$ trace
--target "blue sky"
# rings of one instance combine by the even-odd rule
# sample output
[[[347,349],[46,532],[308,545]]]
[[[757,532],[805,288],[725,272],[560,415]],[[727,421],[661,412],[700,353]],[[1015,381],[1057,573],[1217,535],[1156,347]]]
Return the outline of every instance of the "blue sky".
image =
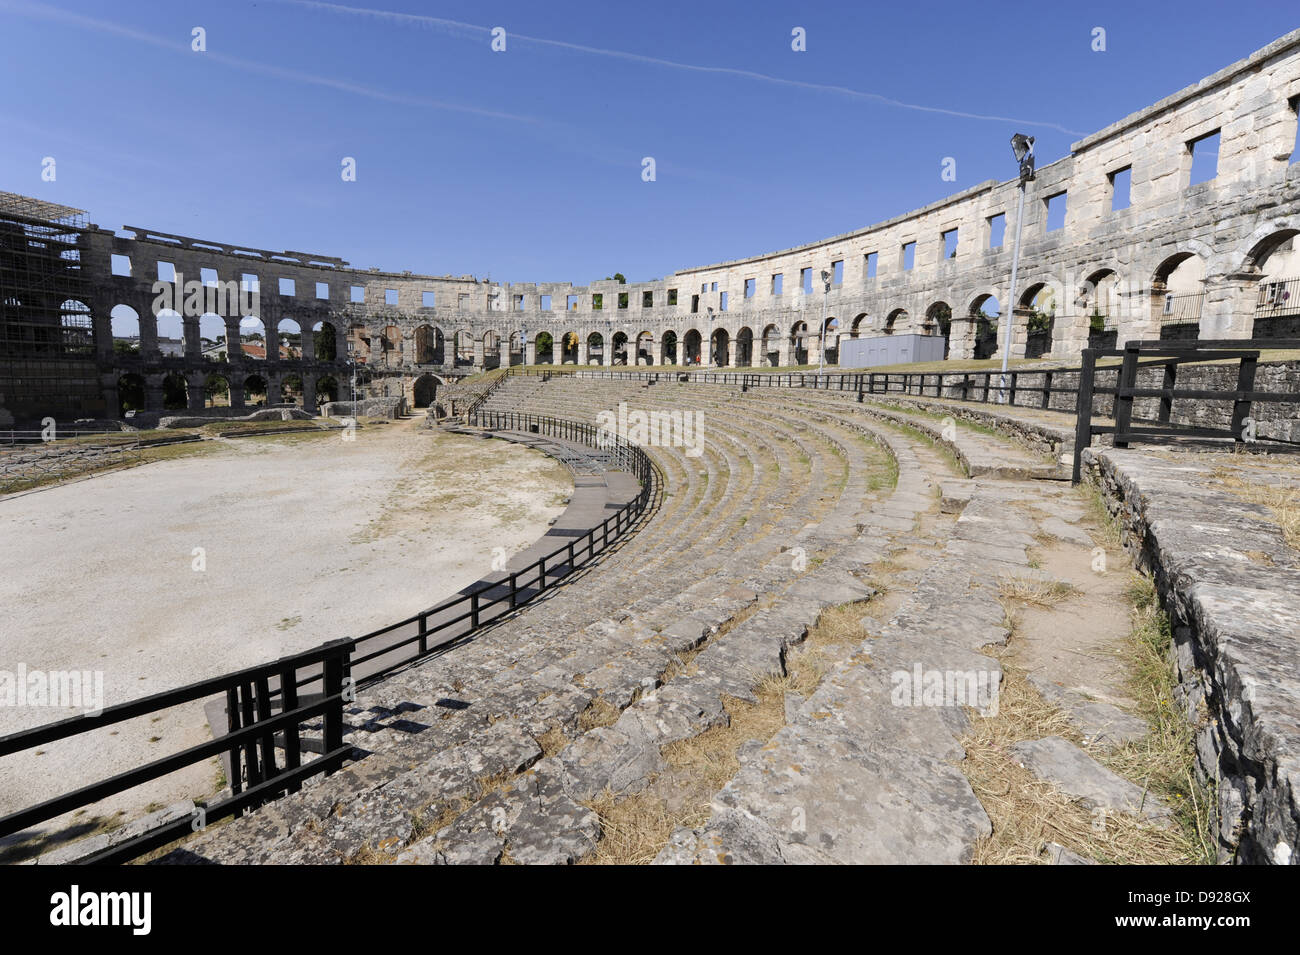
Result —
[[[333,4],[269,0],[96,2],[0,0],[0,81],[9,94],[1,102],[0,188],[82,207],[104,228],[129,224],[264,248],[340,256],[356,266],[523,281],[592,281],[620,271],[635,282],[683,268],[785,248],[888,218],[989,178],[1014,175],[1008,140],[1016,130],[1035,135],[1040,166],[1068,153],[1070,143],[1249,54],[1297,26],[1290,3],[1206,2],[1159,3],[838,4],[657,2],[652,4],[426,3],[396,0]],[[490,50],[492,27],[506,29],[506,52]],[[356,182],[340,178],[342,157],[356,158]],[[806,29],[806,53],[791,50],[792,28]],[[192,28],[206,30],[206,53],[191,50]],[[642,181],[642,158],[656,159],[656,182]],[[1091,50],[1094,26],[1106,29],[1106,52]],[[57,181],[41,181],[41,162],[55,158]],[[944,157],[956,159],[956,182],[941,180]]]

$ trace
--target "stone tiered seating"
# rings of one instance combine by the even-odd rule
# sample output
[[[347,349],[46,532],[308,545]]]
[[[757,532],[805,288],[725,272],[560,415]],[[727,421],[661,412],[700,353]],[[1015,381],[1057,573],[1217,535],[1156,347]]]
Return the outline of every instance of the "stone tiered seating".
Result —
[[[512,378],[491,394],[483,410],[523,411],[593,424],[600,409],[695,411],[702,416],[704,441],[698,457],[682,446],[647,448],[662,472],[664,493],[656,512],[632,538],[522,613],[449,654],[409,667],[365,689],[348,713],[350,740],[364,757],[319,784],[186,844],[169,861],[343,861],[360,855],[405,861],[498,861],[506,850],[518,862],[571,862],[591,852],[599,837],[599,819],[586,804],[601,792],[631,792],[661,768],[660,747],[727,721],[724,697],[752,700],[762,679],[783,672],[784,656],[827,607],[872,598],[871,566],[907,548],[922,548],[936,561],[969,562],[972,548],[990,542],[990,530],[968,503],[969,523],[945,553],[941,539],[917,528],[941,519],[939,483],[963,476],[928,440],[935,419],[857,403],[849,395],[621,380]],[[959,821],[910,847],[959,859],[988,822],[960,772],[941,774],[924,787],[916,790],[962,806]],[[1015,476],[1028,477],[1048,463],[1007,440],[962,427],[944,439],[967,465],[998,454],[1021,465]],[[977,614],[988,626],[949,646],[947,632],[927,635],[906,622],[891,624],[894,643],[934,638],[951,657],[965,659],[999,630],[984,607]],[[991,573],[952,577],[948,566],[931,586],[922,580],[917,599],[946,600],[956,582],[987,591]],[[932,762],[953,755],[955,725],[930,734]],[[677,837],[666,862],[691,855],[715,830]],[[836,825],[863,827],[860,838],[874,846],[865,821],[849,816]],[[848,671],[842,693],[867,692]],[[889,457],[898,466],[897,486],[887,482]],[[887,858],[891,847],[874,847],[871,858]],[[694,651],[689,667],[674,665],[681,655]],[[1015,563],[1014,547],[997,557]]]

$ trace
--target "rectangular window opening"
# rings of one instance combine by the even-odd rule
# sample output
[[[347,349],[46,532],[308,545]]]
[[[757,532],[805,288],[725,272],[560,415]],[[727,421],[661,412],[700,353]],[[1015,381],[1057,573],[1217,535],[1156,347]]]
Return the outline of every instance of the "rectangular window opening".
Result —
[[[866,253],[864,257],[865,265],[865,274],[866,278],[875,278],[877,274],[878,260],[878,252]]]
[[[280,295],[285,296],[295,296],[295,280],[288,278],[278,278],[278,290]]]
[[[1067,204],[1067,192],[1063,191],[1050,196],[1045,199],[1046,211],[1046,230],[1049,233],[1064,229]]]
[[[320,282],[315,282],[315,295],[318,300],[328,300],[330,296],[330,291],[328,283]]]
[[[172,263],[159,260],[157,263],[157,274],[158,280],[165,282],[176,282],[176,270]]]
[[[431,308],[436,307],[436,292],[426,290],[422,292],[422,307]]]
[[[844,262],[842,259],[832,262],[832,286],[840,286],[843,284]]]
[[[384,296],[386,305],[394,306],[398,306],[398,290],[394,289],[385,289]]]
[[[1188,186],[1195,185],[1217,178],[1220,140],[1220,130],[1215,130],[1188,142],[1187,148],[1191,156],[1191,169]]]
[[[111,270],[113,275],[128,276],[132,275],[131,268],[131,262],[129,256],[117,254],[111,254]]]
[[[802,289],[805,294],[812,294],[812,269],[809,267],[800,270],[800,284]]]
[[[941,233],[941,240],[943,244],[943,257],[945,260],[954,259],[957,254],[959,228],[955,228]]]
[[[915,264],[916,241],[905,243],[902,247],[902,269],[904,272],[911,271]]]
[[[750,278],[744,280],[744,298],[748,299],[753,297],[756,291],[756,279]]]
[[[543,311],[552,311],[552,296],[548,294],[544,294],[540,296],[540,309]]]
[[[1114,171],[1108,175],[1110,196],[1110,211],[1115,212],[1128,208],[1131,203],[1131,165]]]
[[[1296,134],[1289,162],[1293,164],[1300,161],[1300,94],[1291,98],[1289,102],[1290,107],[1296,122]]]
[[[782,272],[781,274],[774,274],[772,277],[772,296],[778,296],[782,295],[783,289],[783,280],[784,276]]]
[[[218,274],[215,269],[207,268],[200,268],[200,280],[203,285],[209,287],[215,287],[218,282]]]
[[[1006,213],[999,213],[987,219],[989,230],[989,249],[996,249],[1000,248],[1004,245],[1006,226]]]
[[[364,303],[365,299],[365,290],[364,286],[352,285],[350,288],[350,302],[355,303]]]

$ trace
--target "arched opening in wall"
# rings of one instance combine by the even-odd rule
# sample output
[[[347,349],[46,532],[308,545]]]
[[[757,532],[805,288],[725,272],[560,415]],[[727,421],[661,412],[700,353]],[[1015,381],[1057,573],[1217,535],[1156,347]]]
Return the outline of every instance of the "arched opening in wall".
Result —
[[[534,342],[534,356],[536,364],[553,364],[555,360],[554,351],[555,341],[550,332],[542,332],[536,335]]]
[[[157,312],[155,320],[157,350],[161,357],[184,357],[184,342],[183,319],[179,312],[171,309],[162,309]]]
[[[850,338],[856,338],[861,337],[869,331],[871,323],[867,313],[863,312],[858,314],[852,321],[850,331]]]
[[[188,408],[188,387],[185,378],[177,372],[173,372],[166,375],[162,380],[163,400],[163,409],[167,411],[183,410]]]
[[[1204,299],[1205,263],[1199,256],[1190,252],[1178,252],[1165,259],[1154,273],[1152,283],[1152,301],[1153,317],[1158,324],[1160,340],[1182,341],[1199,339],[1200,320]]]
[[[511,365],[518,364],[523,364],[525,359],[525,343],[523,333],[519,331],[510,332],[509,339],[509,362]]]
[[[118,417],[126,417],[129,412],[143,411],[145,404],[145,382],[143,377],[136,373],[127,373],[120,376],[117,383],[118,397]]]
[[[901,307],[892,311],[887,315],[883,328],[884,335],[891,335],[900,330],[905,329],[908,321],[908,314],[906,310]]]
[[[648,331],[643,331],[636,336],[635,355],[635,365],[650,365],[654,364],[653,350],[654,346],[654,335]]]
[[[401,361],[401,345],[402,337],[400,327],[391,324],[384,327],[381,338],[381,345],[383,354],[382,363],[387,367],[397,367]]]
[[[678,337],[676,332],[672,330],[667,330],[662,333],[661,338],[661,348],[663,356],[663,363],[666,365],[676,365],[680,364],[677,353],[678,351]]]
[[[763,365],[769,367],[778,367],[780,359],[780,348],[781,334],[779,328],[773,324],[769,324],[763,330],[761,342]]]
[[[587,364],[602,364],[604,353],[604,338],[599,332],[592,332],[587,337],[586,343],[587,347]]]
[[[329,375],[319,378],[316,384],[317,405],[327,402],[335,402],[340,400],[340,387],[336,377]]]
[[[944,349],[943,356],[945,360],[949,357],[951,332],[951,308],[949,304],[943,301],[938,301],[931,304],[927,310],[923,327],[924,334],[931,336],[941,336],[944,340]]]
[[[70,355],[89,355],[94,353],[94,338],[92,317],[90,307],[78,300],[70,299],[61,303],[60,310],[61,345],[62,353]]]
[[[717,367],[727,367],[730,363],[730,336],[726,329],[720,328],[711,333],[710,364]]]
[[[252,407],[262,407],[266,404],[268,389],[266,378],[259,374],[245,376],[243,389],[245,405]]]
[[[1103,268],[1089,275],[1080,289],[1076,302],[1088,320],[1088,347],[1095,349],[1115,349],[1118,343],[1122,303],[1120,297],[1120,278],[1113,269]]]
[[[1057,305],[1053,288],[1045,283],[1032,283],[1020,298],[1019,309],[1025,314],[1026,332],[1025,358],[1039,358],[1050,353],[1052,348],[1052,341]]]
[[[315,359],[319,361],[337,361],[337,332],[335,327],[331,322],[319,321],[312,326],[314,351]]]
[[[427,408],[435,404],[438,384],[438,380],[431,374],[425,373],[416,378],[413,385],[413,400],[415,409]]]
[[[617,365],[626,365],[631,364],[628,359],[628,336],[622,332],[616,332],[613,336],[613,350],[614,354],[613,363]]]
[[[205,406],[209,408],[230,407],[230,394],[229,381],[221,374],[212,374],[207,377],[204,384]]]
[[[303,380],[299,374],[291,374],[281,379],[280,390],[280,403],[287,405],[301,405],[303,396]]]
[[[580,339],[578,333],[573,331],[563,333],[561,340],[561,364],[577,364]]]
[[[683,338],[683,349],[685,353],[685,365],[695,365],[701,363],[702,341],[702,335],[698,330],[692,329],[686,332]]]
[[[837,365],[839,361],[840,320],[834,316],[828,316],[822,330],[821,345],[825,364],[832,365]]]
[[[473,365],[475,356],[474,340],[471,332],[466,329],[459,329],[454,334],[454,365]]]
[[[208,311],[199,317],[200,350],[205,361],[226,361],[228,357],[226,338],[227,332],[224,320],[217,314]]]
[[[501,362],[499,334],[491,329],[483,333],[480,340],[483,357],[483,368],[490,369],[500,367]]]
[[[735,337],[736,363],[739,367],[746,368],[751,367],[753,363],[754,334],[751,328],[746,326],[739,329]]]
[[[443,336],[441,330],[434,326],[427,324],[422,324],[415,329],[413,339],[413,361],[417,364],[442,364],[444,360],[444,349]]]
[[[240,340],[241,350],[244,356],[256,360],[264,360],[266,356],[266,343],[265,326],[261,319],[255,316],[246,316],[240,320]]]
[[[1300,232],[1287,228],[1274,233],[1258,243],[1247,258],[1245,265],[1246,271],[1258,271],[1260,276],[1254,308],[1254,319],[1251,338],[1300,338]]]
[[[792,365],[805,365],[809,363],[807,347],[808,341],[808,327],[805,321],[797,321],[792,325],[789,335],[791,361]]]
[[[290,318],[283,318],[277,324],[277,332],[279,353],[278,358],[282,360],[300,360],[302,356],[302,336],[301,327],[297,321]]]
[[[129,306],[120,304],[113,307],[110,314],[114,353],[121,355],[139,355],[141,350],[140,325],[138,313]]]
[[[998,329],[1000,318],[1000,302],[991,294],[981,294],[972,301],[969,311],[969,320],[973,326],[971,330],[973,341],[972,356],[981,360],[994,357],[999,350]]]

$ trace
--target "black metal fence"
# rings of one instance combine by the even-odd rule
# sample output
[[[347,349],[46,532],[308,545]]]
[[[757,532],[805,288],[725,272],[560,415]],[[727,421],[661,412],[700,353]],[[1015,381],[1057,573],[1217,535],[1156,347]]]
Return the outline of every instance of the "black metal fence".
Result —
[[[1115,447],[1127,447],[1130,443],[1175,439],[1231,440],[1236,444],[1258,441],[1280,441],[1247,430],[1253,403],[1300,404],[1300,393],[1257,391],[1255,381],[1261,345],[1271,348],[1298,348],[1300,340],[1268,340],[1267,342],[1235,340],[1205,340],[1175,343],[1166,341],[1128,342],[1122,350],[1086,349],[1083,353],[1077,407],[1072,480],[1080,482],[1082,453],[1096,435],[1112,434]],[[1236,389],[1177,388],[1178,369],[1190,363],[1238,361]],[[1221,428],[1172,422],[1173,403],[1176,399],[1233,402],[1229,427]],[[1096,384],[1098,357],[1122,357],[1115,385],[1109,387]],[[1094,424],[1092,419],[1096,395],[1112,395],[1114,424]],[[1138,387],[1138,369],[1154,366],[1164,369],[1160,387]],[[1159,399],[1155,419],[1137,419],[1134,415],[1134,400],[1142,398]]]
[[[499,579],[483,581],[432,608],[357,638],[358,656],[351,661],[350,672],[357,679],[363,681],[403,663],[457,645],[475,631],[494,622],[537,597],[600,555],[636,524],[653,501],[658,485],[657,471],[643,450],[594,426],[567,420],[529,414],[479,411],[470,416],[473,423],[488,430],[525,432],[581,443],[600,450],[616,469],[635,475],[640,488],[635,496],[596,526],[526,566],[502,575]]]
[[[351,690],[345,682],[346,662],[354,641],[336,640],[306,652],[107,708],[95,715],[87,714],[0,737],[0,758],[212,697],[224,697],[230,722],[229,733],[1,817],[0,837],[11,836],[85,806],[214,757],[227,756],[231,797],[199,808],[197,816],[179,818],[76,861],[91,864],[122,862],[168,843],[199,827],[238,813],[300,788],[304,779],[337,768],[352,749],[342,743],[342,705]],[[302,724],[318,719],[324,722],[318,757],[304,762],[300,736]],[[309,697],[298,694],[304,670],[321,671],[322,691]],[[283,750],[283,757],[277,761],[276,748]]]
[[[0,838],[15,835],[98,801],[214,757],[224,758],[231,797],[200,808],[206,825],[299,789],[304,779],[339,768],[353,750],[343,742],[343,709],[360,681],[375,680],[393,668],[451,648],[549,590],[611,548],[635,526],[655,500],[659,485],[658,473],[646,452],[594,426],[542,416],[510,413],[478,413],[474,422],[485,429],[543,435],[596,448],[614,469],[628,471],[638,481],[637,493],[599,524],[524,567],[477,584],[430,609],[357,638],[332,641],[310,651],[111,707],[96,715],[85,715],[0,737],[0,758],[196,701],[222,698],[228,730],[222,736],[0,818]],[[76,861],[100,864],[126,861],[182,837],[195,828],[193,818],[179,818]],[[303,761],[304,753],[317,753],[316,758]]]

